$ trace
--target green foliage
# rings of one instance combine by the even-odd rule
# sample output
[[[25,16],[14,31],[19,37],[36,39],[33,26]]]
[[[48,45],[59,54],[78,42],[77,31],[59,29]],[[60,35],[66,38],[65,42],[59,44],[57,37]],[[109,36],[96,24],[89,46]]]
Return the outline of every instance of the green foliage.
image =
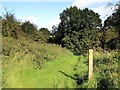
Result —
[[[119,50],[120,49],[120,45],[119,32],[118,34],[117,29],[113,28],[108,28],[110,29],[107,29],[102,32],[102,36],[101,43],[103,48],[107,48],[113,50]]]
[[[48,39],[50,32],[45,28],[41,28],[38,32],[36,26],[28,21],[22,23],[21,27],[19,22],[15,19],[14,14],[8,13],[2,18],[3,24],[2,31],[3,36],[2,40],[3,40],[3,77],[3,87],[6,88],[96,88],[100,89],[119,88],[119,84],[120,80],[118,78],[118,72],[119,74],[118,66],[120,58],[119,53],[120,55],[119,48],[120,44],[119,43],[119,33],[118,29],[111,28],[106,30],[101,31],[101,19],[99,19],[99,15],[91,10],[86,8],[81,10],[74,6],[66,9],[60,15],[61,22],[58,26],[58,28],[54,27],[53,35],[53,39],[55,34],[54,42],[60,44],[64,47],[66,47],[71,50],[75,54],[80,54],[84,52],[84,54],[77,56],[73,55],[70,51],[65,48],[62,48],[58,45],[45,43]],[[90,48],[94,48],[94,72],[92,80],[88,82],[88,54],[86,51]],[[101,47],[105,45],[107,49],[108,48],[113,49],[108,51],[102,49]],[[115,13],[116,15],[118,13],[119,9],[117,9]],[[12,37],[17,38],[19,39],[13,39]],[[116,17],[113,15],[114,19]],[[116,25],[120,26],[117,23]]]
[[[46,35],[49,35],[50,33],[50,31],[46,28],[40,28],[39,31]]]
[[[7,10],[5,15],[3,15],[2,20],[2,35],[5,36],[10,36],[16,39],[18,38],[17,34],[17,30],[19,30],[20,22],[17,21],[14,15],[14,13],[9,13]]]
[[[34,34],[34,31],[37,30],[36,26],[33,24],[29,22],[31,21],[24,21],[26,22],[22,23],[21,28],[21,30],[27,34]]]
[[[70,34],[72,35],[66,36],[62,39],[62,43],[64,43],[64,46],[69,49],[75,54],[79,54],[84,52],[88,52],[86,51],[90,48],[97,47],[99,47],[101,43],[99,38],[98,37],[99,32],[96,30],[85,29],[85,30],[80,33],[79,33],[75,31],[74,31]]]
[[[67,8],[67,9],[63,11],[60,15],[60,19],[61,21],[58,27],[56,32],[55,33],[55,43],[61,44],[69,49],[76,54],[78,54],[85,51],[85,50],[94,46],[96,45],[94,44],[99,44],[99,43],[95,41],[98,41],[97,37],[96,33],[97,35],[98,28],[101,28],[101,19],[100,19],[98,14],[87,8],[86,8],[82,10],[81,10],[74,6],[74,7]],[[96,40],[93,39],[97,38],[96,39]]]
[[[119,2],[116,4],[116,8],[114,13],[105,20],[104,25],[105,27],[109,27],[113,26],[117,28],[119,35],[120,33],[120,23],[119,25],[120,21],[120,2]]]
[[[120,49],[120,23],[119,25],[120,21],[120,3],[119,1],[116,5],[116,7],[115,12],[104,21],[104,27],[108,29],[107,32],[108,33],[109,32],[110,33],[109,38],[111,35],[111,40],[110,38],[109,42],[107,42],[108,47],[113,50],[114,49]],[[109,30],[110,27],[111,30]],[[116,30],[113,29],[114,27],[115,29]],[[107,35],[106,35],[107,37],[109,36]]]
[[[23,37],[23,36],[27,38],[31,38],[32,40],[42,42],[40,43],[44,42],[43,43],[47,42],[48,39],[50,35],[50,32],[45,28],[42,28],[41,31],[37,31],[37,29],[36,25],[35,25],[29,21],[21,22],[18,21],[15,17],[14,13],[9,13],[7,10],[6,13],[1,17],[2,21],[2,35],[5,37],[12,37],[16,39]],[[43,30],[45,29],[45,33]]]
[[[85,57],[81,55],[78,60],[73,69],[74,70],[74,74],[73,74],[76,79],[76,87],[79,88],[83,88],[82,85],[89,80],[87,79],[88,77],[88,69],[87,62],[87,58],[85,58]],[[84,69],[83,70],[83,68],[84,68]]]
[[[3,86],[6,88],[34,88],[100,88],[98,89],[107,88],[105,89],[112,88],[119,88],[118,85],[118,80],[119,82],[118,75],[118,66],[120,57],[119,54],[120,52],[110,51],[111,52],[104,51],[103,53],[103,49],[99,48],[98,48],[96,52],[94,49],[94,70],[93,77],[91,81],[88,81],[88,55],[85,55],[75,56],[68,50],[57,45],[41,43],[33,41],[32,39],[24,37],[18,38],[20,39],[14,40],[13,38],[7,37],[3,37]]]
[[[64,73],[72,75],[73,71],[72,72],[72,67],[78,58],[79,57],[74,56],[70,51],[57,45],[47,44],[42,44],[38,42],[34,42],[32,39],[24,37],[18,38],[20,39],[14,40],[13,38],[7,37],[3,37],[3,86],[7,88],[46,88],[44,87],[53,88],[57,88],[66,87],[70,88],[74,87],[73,82],[75,82],[74,80],[66,76],[59,71],[61,71],[66,72]]]
[[[97,53],[99,52],[93,52],[95,53],[94,56],[94,73],[95,71],[97,75],[97,73],[100,74],[96,76],[96,78],[98,82],[98,87],[96,88],[107,88],[105,89],[114,88],[119,88],[119,84],[118,86],[119,82],[118,75],[119,70],[118,67],[119,69],[118,63],[119,65],[119,58],[120,60],[119,52],[113,51],[109,52],[105,51],[107,52],[103,52]]]
[[[50,37],[50,31],[46,28],[40,28],[39,31],[41,34],[41,36],[44,36],[41,38],[45,40],[42,41],[49,42],[49,40],[48,40]]]

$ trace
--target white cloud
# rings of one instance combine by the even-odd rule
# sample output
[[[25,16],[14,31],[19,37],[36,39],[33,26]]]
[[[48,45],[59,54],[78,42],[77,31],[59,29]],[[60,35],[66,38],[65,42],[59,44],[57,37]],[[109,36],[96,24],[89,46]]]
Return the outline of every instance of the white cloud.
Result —
[[[48,30],[52,30],[52,26],[55,25],[59,24],[60,20],[59,17],[60,16],[56,17],[49,21],[45,22],[44,22],[39,23],[38,27],[39,25],[39,28],[45,27],[43,28],[48,28]]]
[[[72,5],[72,6],[76,6],[80,8],[84,8],[94,4],[97,3],[109,2],[113,0],[75,0]]]
[[[23,19],[28,20],[32,23],[36,23],[37,19],[35,16],[31,15],[28,16]]]
[[[3,10],[2,3],[0,3],[0,17],[2,14]]]
[[[106,18],[112,14],[113,10],[113,9],[102,6],[99,6],[95,8],[91,8],[94,12],[99,13],[101,20],[102,18],[102,24],[103,22]]]
[[[42,18],[43,17],[39,18],[41,17],[38,18],[33,15],[30,15],[26,16],[19,16],[16,18],[22,22],[24,22],[28,20],[32,23],[36,25],[37,25],[38,29],[40,28],[44,28],[42,27],[47,28],[50,30],[52,30],[52,26],[58,24],[59,24],[60,21],[59,16],[58,16],[54,18],[49,21],[45,22]]]
[[[49,30],[52,30],[52,26],[55,25],[59,24],[60,21],[59,16],[55,18],[49,22],[48,27]]]
[[[27,16],[18,16],[17,19],[22,22],[29,21],[37,26],[38,26],[39,29],[39,23],[38,18],[33,15],[29,15]]]
[[[38,18],[33,15],[29,15],[27,16],[22,16],[24,17],[20,16],[16,17],[21,20],[22,20],[22,22],[26,21],[30,21],[32,23],[36,24],[37,19]]]
[[[114,2],[118,2],[120,0],[75,0],[72,5],[73,6],[77,6],[77,7],[82,9],[88,7],[88,8],[93,10],[94,12],[99,13],[101,20],[102,18],[102,24],[103,22],[108,16],[112,14],[113,11],[114,10],[109,7],[106,7],[107,6],[108,2],[112,2],[110,3]],[[105,5],[105,4],[102,3],[106,3],[106,5],[105,7]],[[97,5],[98,5],[98,6],[97,7]]]

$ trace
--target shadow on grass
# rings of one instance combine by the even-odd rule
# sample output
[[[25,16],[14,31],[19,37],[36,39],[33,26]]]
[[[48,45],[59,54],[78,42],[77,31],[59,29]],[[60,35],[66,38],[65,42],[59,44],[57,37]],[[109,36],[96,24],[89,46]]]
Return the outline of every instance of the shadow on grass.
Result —
[[[78,73],[78,69],[79,65],[78,64],[80,63],[81,57],[79,57],[76,64],[75,65],[73,69],[73,72],[74,70],[75,74],[70,75],[65,72],[61,71],[59,71],[60,73],[69,78],[73,79],[76,83],[77,86],[80,86],[81,85],[88,80],[88,72],[84,73],[86,74],[80,75],[81,72]],[[82,69],[82,68],[81,67],[81,69]]]
[[[73,76],[71,75],[69,75],[62,71],[59,71],[60,73],[69,78],[73,79],[76,83],[78,85],[84,84],[83,83],[84,80],[80,78],[78,74],[74,74]]]

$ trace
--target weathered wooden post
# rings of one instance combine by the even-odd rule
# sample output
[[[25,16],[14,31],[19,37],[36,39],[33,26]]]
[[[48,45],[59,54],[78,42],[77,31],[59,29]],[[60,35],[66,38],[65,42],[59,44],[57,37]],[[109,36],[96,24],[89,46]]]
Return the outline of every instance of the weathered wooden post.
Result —
[[[89,49],[89,71],[88,76],[88,80],[91,80],[92,79],[93,69],[93,49]]]

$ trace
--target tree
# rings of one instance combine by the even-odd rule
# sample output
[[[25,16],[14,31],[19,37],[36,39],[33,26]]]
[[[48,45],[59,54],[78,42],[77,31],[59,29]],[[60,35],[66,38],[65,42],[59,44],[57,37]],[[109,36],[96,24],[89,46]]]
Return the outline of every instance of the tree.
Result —
[[[20,22],[18,22],[14,15],[14,13],[9,13],[7,10],[6,13],[3,15],[2,20],[2,35],[5,36],[11,36],[16,39],[18,38],[17,34],[17,30],[18,30],[20,26]]]
[[[111,26],[116,27],[120,35],[120,2],[119,2],[116,4],[116,8],[114,13],[106,19],[104,23],[104,27],[110,28]]]
[[[49,42],[50,35],[50,31],[46,28],[40,28],[39,31],[41,33],[41,37],[42,41],[47,42]]]
[[[106,32],[110,31],[108,32],[111,33],[113,33],[110,35],[109,36],[113,36],[109,41],[107,42],[107,46],[111,49],[120,49],[120,3],[119,1],[116,5],[116,7],[115,12],[104,21],[104,28],[106,28]],[[114,37],[113,34],[114,31],[115,35]],[[117,30],[112,29],[114,28]],[[112,30],[109,30],[110,29]]]
[[[26,22],[23,22],[21,26],[21,30],[27,34],[32,34],[30,35],[34,34],[34,33],[37,29],[37,27],[29,21],[24,21]]]
[[[63,44],[61,45],[66,47],[75,53],[77,52],[78,53],[81,51],[83,51],[83,49],[92,47],[92,45],[94,45],[92,40],[94,38],[90,35],[92,35],[93,31],[94,30],[98,30],[98,28],[101,28],[101,19],[99,17],[98,13],[93,12],[93,10],[88,10],[90,9],[86,8],[82,10],[78,9],[75,5],[74,7],[67,8],[67,9],[63,11],[60,15],[60,20],[61,20],[60,24],[59,24],[56,32],[55,33],[55,39],[56,39],[58,44]],[[91,41],[89,37],[89,36],[91,36]],[[96,36],[95,34],[94,36]]]
[[[50,33],[50,31],[46,28],[40,28],[39,31],[40,32],[44,33],[43,34],[48,36]]]

